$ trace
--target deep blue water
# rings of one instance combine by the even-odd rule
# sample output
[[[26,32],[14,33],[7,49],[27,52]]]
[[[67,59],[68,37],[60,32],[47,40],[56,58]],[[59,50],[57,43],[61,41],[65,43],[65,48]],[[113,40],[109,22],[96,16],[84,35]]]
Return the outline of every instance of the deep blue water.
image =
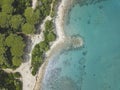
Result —
[[[43,82],[43,90],[120,90],[120,1],[118,0],[101,0],[103,1],[98,0],[101,2],[86,4],[84,1],[82,5],[78,4],[77,4],[73,7],[72,7],[66,22],[65,27],[65,32],[67,36],[79,35],[83,38],[84,42],[84,47],[77,49],[65,50],[59,54],[51,58],[52,59],[49,63],[45,75]],[[87,1],[91,1],[89,0],[84,0]]]

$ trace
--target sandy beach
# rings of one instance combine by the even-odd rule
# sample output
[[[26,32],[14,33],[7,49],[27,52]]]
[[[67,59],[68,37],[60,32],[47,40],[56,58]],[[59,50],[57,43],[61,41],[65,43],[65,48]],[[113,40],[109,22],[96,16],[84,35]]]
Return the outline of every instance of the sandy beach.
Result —
[[[72,1],[68,0],[62,0],[58,8],[57,16],[55,20],[56,31],[57,33],[57,37],[56,41],[53,42],[53,44],[50,49],[46,54],[47,57],[45,61],[41,67],[40,66],[39,72],[37,76],[37,79],[35,80],[37,80],[35,84],[34,90],[41,90],[42,86],[42,80],[43,80],[46,69],[46,67],[49,61],[49,59],[56,51],[59,52],[62,48],[63,46],[64,48],[64,43],[66,40],[66,38],[64,32],[64,22],[65,14],[67,13],[65,13],[68,8],[69,10],[69,8],[72,4],[73,1],[71,0]]]
[[[39,28],[41,29],[41,33],[36,35],[31,35],[29,36],[31,40],[31,45],[30,47],[28,43],[28,48],[30,49],[30,53],[28,54],[29,58],[29,60],[21,65],[18,69],[15,70],[15,72],[20,72],[22,76],[22,79],[21,79],[23,83],[23,90],[41,90],[42,80],[43,79],[47,64],[48,64],[49,59],[56,51],[56,49],[58,53],[62,48],[62,46],[63,48],[65,44],[64,43],[66,39],[64,32],[64,21],[65,15],[72,3],[73,0],[61,0],[61,1],[58,7],[57,15],[55,19],[55,25],[57,37],[56,41],[54,41],[50,49],[46,54],[46,59],[45,61],[40,68],[38,74],[35,76],[34,77],[31,73],[30,67],[31,69],[31,57],[32,51],[36,44],[37,44],[44,40],[44,34],[43,36],[44,27],[46,20],[51,20],[51,17],[49,16],[48,15],[40,26]],[[35,9],[37,2],[37,0],[33,0],[33,5],[32,3],[33,7],[31,8]]]

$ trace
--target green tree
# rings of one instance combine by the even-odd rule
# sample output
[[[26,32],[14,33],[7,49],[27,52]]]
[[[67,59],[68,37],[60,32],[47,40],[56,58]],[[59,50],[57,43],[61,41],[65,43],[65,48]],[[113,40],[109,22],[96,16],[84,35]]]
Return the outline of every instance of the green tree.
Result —
[[[35,32],[35,28],[34,25],[28,24],[30,23],[25,23],[22,27],[22,32],[25,34],[33,34]]]
[[[21,77],[21,74],[19,72],[15,72],[14,75],[14,77],[19,78]]]
[[[6,51],[5,44],[5,35],[4,34],[0,34],[0,65],[3,65],[4,61],[5,63],[6,58],[4,56]]]
[[[3,65],[5,61],[5,57],[2,55],[0,55],[0,65]]]
[[[34,24],[38,24],[41,18],[40,17],[40,11],[37,9],[36,9],[33,14],[32,18],[32,22],[34,22]]]
[[[42,41],[39,45],[40,46],[40,50],[43,52],[47,51],[49,49],[49,45],[46,41]]]
[[[40,11],[39,10],[35,10],[35,12],[31,7],[27,7],[25,10],[24,14],[28,23],[32,24],[36,24],[39,23],[40,15]]]
[[[18,30],[22,27],[20,26],[23,25],[25,21],[23,17],[20,15],[15,15],[11,17],[10,23],[12,28],[18,31],[20,31]]]
[[[15,41],[16,45],[13,45],[10,50],[11,50],[12,56],[22,56],[24,52],[24,46],[23,42],[16,41],[16,43]]]
[[[30,7],[32,3],[32,0],[15,0],[14,5],[15,9],[15,13],[19,14],[23,14],[25,9],[28,7]]]
[[[0,34],[0,55],[3,55],[4,54],[6,50],[5,45],[5,35],[4,34]]]
[[[0,27],[4,28],[8,28],[9,26],[9,21],[11,17],[11,15],[9,15],[3,12],[0,12]]]
[[[11,34],[6,38],[6,40],[5,41],[7,46],[9,47],[13,46],[14,40],[16,36],[17,38],[17,35]]]
[[[15,35],[17,34],[10,34],[6,39],[6,41],[5,41],[7,45],[8,46],[12,48],[10,49],[12,54],[12,56],[16,56],[19,57],[23,55],[23,52],[25,45],[23,41],[23,38],[20,36]]]
[[[2,0],[0,0],[0,9],[2,5]]]
[[[13,65],[17,67],[21,65],[22,61],[22,59],[23,58],[19,57],[14,56],[12,60]]]
[[[51,32],[49,33],[48,33],[47,37],[47,41],[51,42],[55,40],[56,39],[56,35],[52,32]]]
[[[9,5],[13,5],[11,4],[15,1],[14,0],[0,0],[1,1],[2,1],[2,5],[6,5],[4,4]]]
[[[3,5],[2,6],[2,12],[4,12],[8,14],[12,14],[13,10],[13,7],[10,5],[5,4]]]
[[[45,28],[48,32],[49,31],[53,30],[53,22],[51,20],[47,20],[45,24]]]
[[[33,10],[32,7],[28,7],[25,9],[24,16],[26,17],[27,21],[31,21],[30,20],[33,14]]]

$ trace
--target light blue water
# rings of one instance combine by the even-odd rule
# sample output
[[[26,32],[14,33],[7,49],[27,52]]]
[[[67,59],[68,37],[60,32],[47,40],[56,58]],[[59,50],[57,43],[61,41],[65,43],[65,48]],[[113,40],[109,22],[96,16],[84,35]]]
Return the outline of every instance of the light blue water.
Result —
[[[72,8],[70,13],[69,14],[69,19],[65,25],[65,29],[66,35],[70,36],[75,35],[80,35],[84,39],[84,43],[85,43],[83,48],[77,50],[73,49],[62,52],[58,55],[54,56],[50,62],[47,68],[43,82],[43,90],[120,90],[120,1],[118,0],[102,0],[101,2],[94,4],[85,5],[79,6],[81,5],[77,4]],[[87,0],[85,1],[89,1],[91,0]]]

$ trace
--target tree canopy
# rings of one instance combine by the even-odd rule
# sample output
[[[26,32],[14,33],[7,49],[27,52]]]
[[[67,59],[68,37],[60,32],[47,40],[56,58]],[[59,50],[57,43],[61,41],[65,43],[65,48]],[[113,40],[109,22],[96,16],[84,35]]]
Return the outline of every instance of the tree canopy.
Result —
[[[4,55],[6,51],[5,44],[4,40],[5,42],[5,35],[4,34],[0,34],[0,65],[1,65],[5,62],[5,58]]]
[[[40,50],[44,52],[48,50],[49,49],[49,45],[48,44],[46,41],[42,41],[39,45],[40,46]]]
[[[10,23],[12,28],[18,31],[21,31],[19,30],[24,23],[25,22],[24,18],[20,15],[15,15],[11,17]]]
[[[9,15],[3,12],[0,12],[0,27],[4,28],[8,28],[9,26],[9,21],[11,17],[11,15]]]
[[[19,57],[23,55],[23,52],[25,45],[23,41],[23,38],[20,36],[15,35],[17,34],[10,34],[6,39],[6,43],[9,48],[10,46],[10,49],[13,57],[14,56],[18,56]]]
[[[0,90],[22,90],[22,84],[19,79],[15,77],[13,73],[7,73],[4,71],[0,69]]]
[[[37,24],[39,22],[40,16],[40,11],[39,10],[35,10],[35,11],[31,8],[33,7],[27,7],[25,10],[24,14],[28,23],[33,24]]]
[[[0,34],[0,55],[4,54],[6,50],[5,45],[5,41],[4,43],[5,39],[5,35],[4,34]]]
[[[47,38],[46,36],[47,41],[51,42],[55,40],[56,39],[56,35],[54,33],[50,32],[49,34],[48,32]]]
[[[25,34],[33,34],[35,32],[35,28],[34,25],[28,24],[30,23],[25,23],[22,27],[22,32]]]
[[[2,3],[2,5],[6,5],[4,4],[9,5],[10,5],[15,1],[13,0],[0,0]]]
[[[20,66],[22,61],[21,57],[15,57],[17,56],[13,57],[12,61],[13,65],[18,67],[19,66]]]
[[[12,14],[13,10],[13,7],[10,5],[5,4],[3,5],[2,6],[2,12],[4,12],[8,14]]]
[[[0,58],[0,66],[4,64],[5,60],[5,58],[1,53]]]

